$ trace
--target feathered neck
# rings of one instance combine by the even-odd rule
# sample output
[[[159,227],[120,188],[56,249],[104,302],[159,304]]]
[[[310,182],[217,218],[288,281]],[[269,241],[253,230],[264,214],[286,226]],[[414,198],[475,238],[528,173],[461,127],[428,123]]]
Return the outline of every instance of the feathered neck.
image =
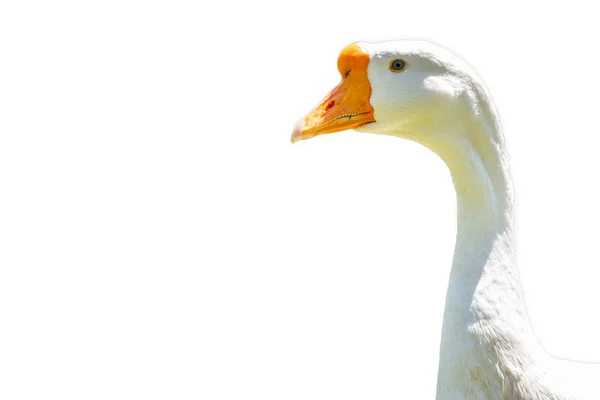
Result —
[[[469,113],[460,118],[455,118],[456,124],[431,127],[442,131],[423,135],[420,141],[441,157],[450,170],[457,196],[457,233],[455,251],[448,287],[442,332],[438,378],[438,398],[470,398],[465,391],[475,390],[486,398],[500,398],[501,393],[506,393],[506,385],[516,380],[520,373],[532,365],[541,352],[530,327],[514,257],[513,218],[513,194],[504,141],[494,112],[483,98],[479,98],[478,113]]]

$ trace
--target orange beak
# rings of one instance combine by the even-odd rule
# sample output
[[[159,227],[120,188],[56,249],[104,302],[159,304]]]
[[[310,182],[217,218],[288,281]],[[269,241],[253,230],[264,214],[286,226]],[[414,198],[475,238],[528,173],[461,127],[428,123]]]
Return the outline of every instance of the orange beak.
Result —
[[[341,83],[331,91],[319,105],[297,124],[293,131],[291,139],[292,143],[319,135],[336,132],[359,127],[375,121],[374,116],[374,110],[370,103],[371,88],[367,72],[370,59],[369,54],[365,52],[355,43],[343,49],[338,59],[338,68],[343,78]]]

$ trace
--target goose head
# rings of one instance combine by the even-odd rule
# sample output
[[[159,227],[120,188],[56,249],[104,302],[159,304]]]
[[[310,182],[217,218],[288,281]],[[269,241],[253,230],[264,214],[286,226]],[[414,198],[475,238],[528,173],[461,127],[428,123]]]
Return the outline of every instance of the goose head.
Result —
[[[478,112],[474,77],[465,63],[447,50],[428,42],[414,41],[395,41],[376,44],[360,42],[352,44],[342,50],[337,63],[342,80],[322,101],[318,106],[296,125],[290,139],[294,142],[325,134],[351,129],[368,132],[398,136],[420,142],[430,147],[435,142],[459,139],[465,130],[450,128],[467,120]]]

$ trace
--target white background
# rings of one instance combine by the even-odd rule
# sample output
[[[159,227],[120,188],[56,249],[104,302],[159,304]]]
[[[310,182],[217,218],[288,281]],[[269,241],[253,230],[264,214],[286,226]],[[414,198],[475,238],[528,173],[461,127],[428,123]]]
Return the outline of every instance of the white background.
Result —
[[[461,55],[478,71],[492,92],[508,139],[517,196],[518,259],[529,310],[539,339],[553,355],[600,362],[600,268],[598,122],[600,93],[597,13],[589,2],[571,1],[560,7],[545,2],[371,1],[225,2],[108,1],[96,2],[2,2],[0,15],[0,399],[366,399],[434,399],[442,309],[455,235],[454,193],[446,166],[424,147],[394,138],[347,132],[290,145],[292,126],[339,81],[335,63],[340,50],[352,41],[412,38],[433,40]]]

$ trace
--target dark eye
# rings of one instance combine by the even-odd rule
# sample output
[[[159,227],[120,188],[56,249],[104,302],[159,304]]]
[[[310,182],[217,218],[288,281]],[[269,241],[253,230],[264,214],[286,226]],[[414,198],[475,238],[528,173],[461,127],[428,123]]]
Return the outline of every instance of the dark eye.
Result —
[[[392,72],[401,72],[406,68],[406,64],[404,60],[400,59],[396,59],[392,61],[391,62],[389,68]]]

